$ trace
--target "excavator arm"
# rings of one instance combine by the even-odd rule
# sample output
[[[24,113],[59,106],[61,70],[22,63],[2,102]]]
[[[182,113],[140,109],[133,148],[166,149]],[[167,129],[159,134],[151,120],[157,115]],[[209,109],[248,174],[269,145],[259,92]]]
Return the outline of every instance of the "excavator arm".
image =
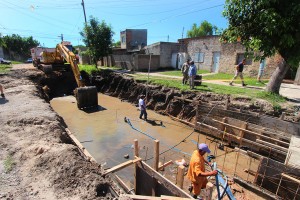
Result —
[[[85,86],[84,82],[83,82],[81,77],[79,68],[77,62],[75,54],[66,47],[65,45],[61,44],[57,44],[56,49],[56,50],[66,61],[66,62],[70,63],[75,79],[77,83],[78,87],[83,87]]]
[[[66,47],[65,45],[61,44],[57,44],[56,49],[56,53],[60,54],[64,59],[66,62],[70,63],[74,76],[78,86],[79,87],[74,90],[75,97],[77,101],[77,105],[79,109],[89,108],[92,107],[97,108],[98,106],[98,95],[96,86],[86,86],[83,81],[81,77],[80,72],[75,54]]]

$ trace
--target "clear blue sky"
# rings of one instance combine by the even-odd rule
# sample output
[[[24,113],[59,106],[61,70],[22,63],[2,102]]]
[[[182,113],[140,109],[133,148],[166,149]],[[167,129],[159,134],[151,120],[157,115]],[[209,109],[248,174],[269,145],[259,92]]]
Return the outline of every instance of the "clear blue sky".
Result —
[[[161,41],[177,42],[178,39],[182,38],[182,32],[185,39],[187,30],[191,29],[193,23],[199,24],[205,20],[220,28],[227,28],[227,20],[222,15],[225,0],[192,0],[188,1],[184,0],[84,0],[86,11],[87,21],[91,15],[100,21],[104,20],[107,24],[111,25],[112,29],[115,33],[113,37],[114,41],[120,41],[120,31],[127,29],[148,29],[148,44],[150,44]],[[83,29],[84,21],[83,9],[81,4],[82,0],[0,0],[0,34],[5,35],[18,34],[23,37],[33,36],[33,38],[37,40],[43,45],[49,47],[53,47],[60,42],[60,35],[63,34],[65,41],[71,41],[73,45],[83,44],[79,32]]]

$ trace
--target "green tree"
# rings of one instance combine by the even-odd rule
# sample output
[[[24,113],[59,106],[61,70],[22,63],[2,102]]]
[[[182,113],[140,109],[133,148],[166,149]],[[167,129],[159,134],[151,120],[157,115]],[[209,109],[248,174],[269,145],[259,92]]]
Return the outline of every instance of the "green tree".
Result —
[[[187,37],[191,38],[196,37],[203,36],[212,35],[217,32],[217,27],[208,22],[209,21],[204,20],[200,25],[198,28],[196,23],[194,23],[191,29],[187,31]]]
[[[95,18],[91,16],[88,24],[85,25],[84,30],[80,33],[83,38],[83,42],[87,45],[88,49],[88,52],[92,59],[95,65],[96,63],[97,65],[97,61],[108,55],[112,53],[112,37],[114,33],[113,32],[111,26],[108,26],[103,20],[101,23]]]
[[[28,37],[22,37],[16,34],[12,34],[11,36],[7,35],[3,37],[2,38],[3,41],[5,45],[4,44],[4,49],[5,49],[9,52],[10,56],[12,52],[21,56],[22,57],[29,57],[30,55],[30,49],[39,45],[40,43],[36,40],[34,40],[32,36]]]
[[[113,47],[121,47],[121,41],[118,41],[113,43]]]
[[[236,42],[239,38],[242,44],[246,47],[247,52],[253,52],[258,51],[262,53],[257,59],[260,57],[267,57],[272,56],[276,53],[280,54],[284,60],[278,66],[272,75],[270,80],[266,88],[267,91],[276,93],[278,94],[282,81],[290,67],[297,67],[300,60],[300,7],[299,0],[258,0],[254,1],[250,0],[226,0],[225,7],[223,14],[229,21],[229,26],[223,33],[222,40],[229,42]]]

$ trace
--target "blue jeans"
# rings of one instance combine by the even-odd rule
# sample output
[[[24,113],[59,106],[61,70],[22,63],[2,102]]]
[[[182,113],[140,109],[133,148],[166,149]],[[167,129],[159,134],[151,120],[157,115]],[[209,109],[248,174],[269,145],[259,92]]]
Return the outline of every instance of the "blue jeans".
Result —
[[[141,110],[140,115],[139,119],[140,118],[141,120],[143,115],[144,115],[144,119],[147,120],[147,114],[146,110]]]

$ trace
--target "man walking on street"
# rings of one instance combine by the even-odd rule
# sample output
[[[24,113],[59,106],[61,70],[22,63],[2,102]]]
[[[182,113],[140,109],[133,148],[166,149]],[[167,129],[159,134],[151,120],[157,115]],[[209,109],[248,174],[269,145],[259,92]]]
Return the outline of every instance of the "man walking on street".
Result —
[[[140,95],[139,103],[140,115],[139,117],[141,120],[144,114],[144,118],[147,122],[147,115],[146,108],[145,99],[145,95],[141,94],[143,95]]]
[[[184,85],[185,83],[186,85],[189,78],[188,74],[189,68],[189,59],[185,60],[187,61],[182,65],[181,71],[183,75],[182,84]]]
[[[242,81],[242,86],[246,86],[245,82],[244,84],[243,76],[243,72],[244,66],[246,62],[246,59],[243,59],[243,61],[239,63],[236,67],[235,75],[232,80],[232,81],[228,84],[232,86],[233,85],[233,81],[238,77],[236,76],[240,76],[240,77]]]
[[[202,144],[198,144],[198,149],[194,151],[191,158],[187,175],[188,179],[192,182],[192,189],[193,197],[196,198],[201,193],[201,189],[202,189],[206,188],[207,182],[208,184],[207,176],[213,176],[217,174],[217,170],[216,170],[209,172],[205,172],[205,163],[209,164],[209,162],[205,160],[203,156],[207,153],[211,152],[208,147],[206,143],[200,143]]]
[[[189,77],[190,89],[194,89],[194,82],[197,72],[196,66],[194,65],[194,61],[192,61],[191,60],[189,69],[188,73]]]

